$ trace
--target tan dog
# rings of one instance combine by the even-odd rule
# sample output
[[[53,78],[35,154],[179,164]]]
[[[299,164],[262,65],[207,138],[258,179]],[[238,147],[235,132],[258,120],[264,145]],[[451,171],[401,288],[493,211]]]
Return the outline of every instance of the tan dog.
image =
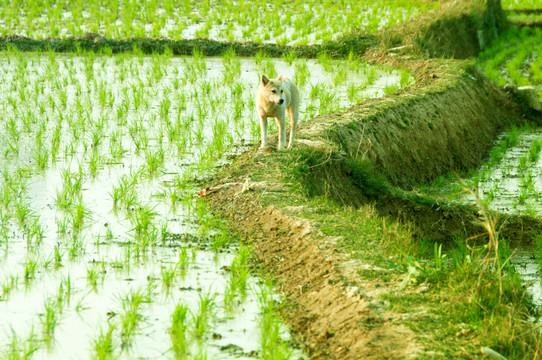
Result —
[[[284,149],[285,145],[286,132],[285,115],[287,111],[291,129],[288,148],[292,147],[294,142],[296,126],[298,121],[300,97],[298,89],[289,78],[283,76],[279,76],[275,79],[269,79],[266,75],[262,75],[256,98],[256,106],[258,115],[260,119],[261,135],[261,148],[267,147],[267,118],[271,116],[275,118],[279,128],[279,136],[278,149]]]

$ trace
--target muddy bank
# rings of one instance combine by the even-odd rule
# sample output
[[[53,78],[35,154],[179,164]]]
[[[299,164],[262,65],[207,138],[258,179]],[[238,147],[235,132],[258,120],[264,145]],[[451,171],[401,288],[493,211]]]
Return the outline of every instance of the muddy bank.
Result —
[[[383,47],[387,49],[394,48],[401,53],[434,58],[447,58],[464,59],[476,57],[479,52],[507,28],[508,24],[499,0],[479,1],[449,1],[443,0],[440,8],[430,13],[420,16],[417,21],[407,22],[390,31],[383,32],[380,37]]]
[[[418,346],[414,332],[403,325],[394,323],[377,296],[378,290],[371,284],[361,287],[344,285],[348,275],[343,266],[348,258],[336,250],[334,245],[337,239],[325,235],[309,221],[292,215],[279,208],[262,204],[262,197],[271,194],[278,196],[288,196],[288,188],[282,184],[272,181],[277,174],[273,172],[265,173],[266,167],[274,166],[261,155],[251,154],[250,159],[246,157],[235,164],[240,167],[229,176],[236,177],[248,168],[259,167],[253,177],[258,179],[258,187],[251,191],[242,192],[240,187],[232,187],[214,194],[209,201],[215,211],[228,218],[243,238],[248,239],[254,255],[263,268],[277,280],[277,289],[286,295],[287,302],[283,310],[290,326],[312,359],[377,359],[388,358],[402,358],[416,354]],[[299,209],[290,208],[294,213]]]
[[[358,35],[346,36],[335,42],[329,42],[319,45],[297,45],[293,46],[274,44],[266,44],[246,42],[227,42],[208,39],[189,39],[175,40],[159,38],[108,39],[93,33],[89,33],[85,36],[62,39],[58,38],[36,39],[20,36],[0,36],[0,50],[11,46],[21,51],[38,51],[72,52],[89,51],[111,53],[131,52],[137,49],[145,54],[164,53],[166,49],[176,55],[192,55],[195,49],[205,56],[220,56],[232,49],[240,56],[254,56],[259,52],[263,52],[271,57],[281,57],[293,52],[297,57],[310,58],[316,58],[320,53],[325,52],[332,58],[344,58],[352,51],[358,54],[362,54],[376,43],[375,37],[371,35]]]
[[[256,146],[241,156],[211,182],[216,185],[231,183],[249,183],[249,191],[242,191],[242,186],[227,187],[210,195],[210,207],[219,215],[229,220],[230,225],[251,247],[257,261],[276,281],[278,290],[287,296],[283,311],[289,325],[312,359],[343,359],[422,358],[432,354],[424,339],[435,336],[420,329],[416,330],[407,325],[410,315],[394,311],[392,303],[382,300],[400,291],[416,298],[418,289],[402,289],[402,275],[393,274],[393,270],[356,260],[338,244],[352,238],[347,233],[341,234],[342,223],[334,225],[336,236],[325,235],[321,230],[321,223],[307,218],[321,210],[314,208],[314,201],[325,198],[345,208],[362,209],[371,203],[375,211],[370,216],[382,224],[383,230],[389,236],[401,238],[401,228],[408,228],[414,241],[428,239],[442,243],[477,235],[483,232],[477,220],[477,210],[471,207],[453,207],[394,187],[388,179],[408,185],[414,184],[409,174],[418,179],[426,179],[425,170],[433,176],[460,163],[473,166],[482,161],[493,140],[485,132],[496,135],[507,124],[505,115],[497,116],[500,111],[488,111],[485,116],[475,107],[462,113],[463,121],[457,121],[450,111],[447,121],[437,122],[437,126],[458,137],[462,134],[479,142],[475,155],[460,146],[456,157],[451,157],[445,169],[436,167],[437,162],[420,161],[417,168],[420,174],[403,166],[395,172],[387,173],[381,164],[397,162],[398,155],[383,160],[376,169],[360,154],[384,154],[390,140],[385,129],[394,126],[387,114],[394,120],[397,113],[418,109],[427,109],[426,105],[443,98],[447,106],[473,96],[484,96],[491,104],[505,96],[500,92],[493,94],[477,87],[478,82],[458,76],[449,96],[444,89],[433,94],[415,90],[382,101],[388,106],[379,107],[379,102],[374,102],[372,133],[350,120],[360,106],[346,113],[314,119],[301,128],[296,148],[290,151],[268,153],[259,151]],[[503,236],[516,239],[532,239],[542,228],[540,220],[521,217],[505,219],[501,232]],[[427,123],[413,121],[413,125],[404,127],[404,136],[395,124],[396,140],[405,150],[415,142],[399,141],[416,134],[415,125],[425,124],[420,133],[428,137]],[[430,159],[436,145],[419,147],[415,154]],[[375,144],[365,149],[358,144],[369,136]],[[464,346],[476,347],[481,343],[469,341]],[[431,356],[443,359],[459,355],[448,355]],[[330,213],[318,215],[324,218],[336,216]],[[381,239],[374,246],[387,246]],[[442,146],[457,146],[451,140]],[[348,135],[339,141],[341,131]],[[368,279],[359,274],[371,273]],[[408,160],[414,165],[415,155]],[[270,146],[277,144],[274,137]],[[380,148],[382,153],[371,150]],[[470,349],[469,355],[477,351]]]
[[[496,136],[506,126],[523,120],[519,108],[509,96],[480,74],[468,66],[449,69],[440,67],[433,69],[435,78],[425,88],[358,105],[340,116],[330,116],[320,117],[304,127],[322,127],[321,140],[328,139],[342,151],[355,159],[368,159],[378,173],[397,186],[409,188],[416,184],[432,180],[436,176],[448,172],[453,169],[467,169],[477,166],[487,154]],[[457,71],[452,77],[444,72]]]
[[[477,358],[485,340],[466,333],[461,324],[446,333],[437,334],[430,329],[449,322],[441,317],[442,309],[433,313],[417,308],[417,303],[438,303],[423,288],[407,289],[404,284],[404,274],[393,273],[397,255],[387,256],[380,263],[388,268],[358,260],[350,248],[338,245],[348,241],[359,244],[361,236],[347,232],[348,221],[339,219],[326,230],[338,236],[326,235],[322,227],[327,218],[337,216],[332,210],[325,214],[317,204],[321,201],[330,201],[337,205],[336,212],[354,209],[356,219],[366,216],[379,225],[364,232],[377,237],[364,251],[371,254],[387,246],[387,238],[398,242],[399,251],[424,239],[445,242],[481,234],[477,209],[470,207],[455,207],[425,197],[412,190],[418,185],[453,170],[464,170],[479,166],[487,156],[497,135],[512,124],[540,120],[526,115],[514,99],[473,69],[472,61],[413,59],[407,52],[391,55],[376,51],[365,56],[376,62],[399,65],[415,73],[417,84],[398,93],[378,100],[369,100],[342,113],[316,117],[300,126],[296,148],[285,152],[259,152],[256,147],[241,156],[211,181],[215,185],[246,182],[251,190],[243,192],[240,186],[227,187],[209,196],[212,209],[230,221],[231,228],[250,244],[259,263],[274,277],[287,300],[284,312],[289,323],[313,359],[448,358]],[[523,217],[508,217],[500,230],[504,237],[528,241],[541,231],[542,225],[538,219]],[[497,16],[467,28],[465,35],[472,39],[469,52],[443,54],[458,57],[474,56],[480,48],[478,24],[493,24],[487,29],[498,30]],[[402,312],[385,299],[394,297],[398,292],[409,297],[407,310]],[[471,20],[480,14],[468,12],[477,7],[463,7],[452,17]],[[428,22],[424,28],[434,26],[435,30],[445,25]],[[513,319],[513,325],[526,323],[518,317]],[[450,308],[465,297],[450,301]],[[412,325],[411,319],[417,319],[419,327]],[[276,145],[275,136],[269,143]]]
[[[420,80],[417,85],[398,94],[360,104],[345,113],[318,117],[301,125],[296,146],[292,151],[258,151],[256,146],[241,156],[213,180],[214,184],[249,182],[251,190],[243,192],[239,185],[212,194],[210,200],[212,209],[229,220],[232,228],[252,246],[255,257],[276,280],[280,291],[286,295],[287,304],[284,310],[289,324],[305,346],[311,357],[317,359],[401,358],[423,356],[422,345],[417,340],[420,335],[405,325],[380,296],[397,292],[397,285],[387,286],[377,281],[360,279],[358,273],[368,266],[371,272],[388,271],[352,260],[350,255],[336,246],[342,237],[324,236],[318,222],[307,220],[306,215],[314,212],[311,199],[326,198],[346,208],[361,208],[371,203],[384,224],[390,219],[409,228],[414,239],[428,239],[440,242],[477,235],[483,231],[477,221],[477,210],[471,207],[455,207],[429,199],[397,187],[409,188],[453,169],[477,166],[484,159],[497,134],[511,123],[524,121],[521,110],[506,94],[472,70],[468,62],[443,63],[436,61],[413,62],[411,68]],[[501,234],[516,238],[532,238],[542,227],[539,220],[523,218],[508,218]],[[393,234],[395,225],[384,225]],[[276,145],[276,137],[271,137],[271,146]]]

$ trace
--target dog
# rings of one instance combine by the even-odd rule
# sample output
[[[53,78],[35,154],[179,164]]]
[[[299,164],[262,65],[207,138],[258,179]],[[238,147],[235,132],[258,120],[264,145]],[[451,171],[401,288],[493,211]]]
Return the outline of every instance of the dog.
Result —
[[[262,74],[256,97],[256,107],[258,116],[260,121],[261,135],[261,148],[267,147],[267,118],[274,117],[279,128],[279,134],[278,149],[281,150],[285,148],[286,134],[286,129],[285,114],[288,113],[291,131],[289,139],[288,148],[292,148],[294,143],[296,127],[298,122],[300,98],[298,89],[288,77],[283,76],[279,76],[275,79],[270,79],[266,76]]]

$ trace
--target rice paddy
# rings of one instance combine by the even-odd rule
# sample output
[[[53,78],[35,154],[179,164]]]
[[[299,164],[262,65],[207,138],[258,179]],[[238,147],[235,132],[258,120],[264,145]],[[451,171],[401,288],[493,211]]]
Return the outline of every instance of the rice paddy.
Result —
[[[496,210],[506,213],[519,213],[535,216],[541,210],[539,203],[541,187],[539,170],[541,165],[539,161],[542,144],[542,136],[539,130],[528,127],[518,128],[513,126],[510,131],[500,136],[485,165],[471,176],[467,176],[470,185],[479,188],[481,196],[487,205]],[[509,84],[517,86],[533,86],[540,96],[542,95],[542,30],[535,28],[522,28],[512,27],[480,54],[478,65],[490,79],[502,86]],[[515,2],[516,6],[531,7],[540,5],[533,2]],[[456,181],[455,189],[461,186]],[[445,178],[441,178],[438,182],[443,183]]]
[[[519,86],[532,85],[538,88],[542,85],[542,58],[540,55],[542,48],[542,30],[524,27],[520,29],[516,28],[512,28],[508,30],[489,48],[482,53],[479,60],[480,66],[485,69],[485,74],[490,78],[500,85],[511,83]]]
[[[502,0],[502,5],[503,9],[542,9],[542,1],[540,0],[504,0],[503,2]]]
[[[0,350],[1,358],[179,358],[206,359],[266,357],[280,359],[304,356],[295,348],[277,313],[281,303],[270,284],[254,275],[249,264],[250,250],[229,233],[224,223],[210,214],[204,201],[196,201],[196,181],[227,161],[227,157],[253,145],[260,134],[254,107],[254,98],[260,74],[292,76],[301,91],[301,122],[323,113],[342,110],[366,98],[388,94],[413,82],[408,73],[369,65],[352,57],[334,62],[324,54],[315,60],[290,58],[272,59],[261,53],[253,59],[238,58],[232,51],[219,58],[205,58],[196,51],[192,57],[175,57],[170,53],[145,56],[135,48],[134,54],[94,54],[22,53],[10,48],[0,53],[0,107],[5,118],[0,128],[0,256],[0,308],[2,340]]]
[[[487,161],[479,170],[465,176],[465,180],[469,188],[477,188],[481,198],[485,205],[494,210],[509,214],[522,214],[536,216],[542,209],[540,205],[540,197],[542,193],[542,163],[540,158],[542,147],[542,130],[526,127],[520,128],[512,127],[512,129],[499,137]],[[452,185],[448,184],[446,193],[451,194],[452,198],[458,198],[464,185],[458,180],[451,179]],[[438,188],[447,183],[443,177],[436,182]],[[475,201],[469,197],[464,200]]]
[[[143,1],[139,0],[125,1],[44,1],[27,0],[15,2],[4,1],[0,6],[0,35],[19,35],[35,38],[64,38],[92,33],[108,38],[123,39],[142,37],[177,39],[203,38],[226,41],[244,41],[286,44],[316,44],[333,40],[355,31],[370,33],[386,28],[438,7],[438,3],[419,0],[337,1],[253,1],[246,7],[235,1],[186,1],[159,0]]]

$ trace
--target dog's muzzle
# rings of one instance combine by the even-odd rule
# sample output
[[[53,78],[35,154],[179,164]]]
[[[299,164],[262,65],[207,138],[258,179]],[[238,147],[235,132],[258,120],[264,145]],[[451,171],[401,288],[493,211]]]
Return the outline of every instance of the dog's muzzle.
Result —
[[[284,99],[280,99],[279,102],[279,104],[283,104],[284,103]]]

